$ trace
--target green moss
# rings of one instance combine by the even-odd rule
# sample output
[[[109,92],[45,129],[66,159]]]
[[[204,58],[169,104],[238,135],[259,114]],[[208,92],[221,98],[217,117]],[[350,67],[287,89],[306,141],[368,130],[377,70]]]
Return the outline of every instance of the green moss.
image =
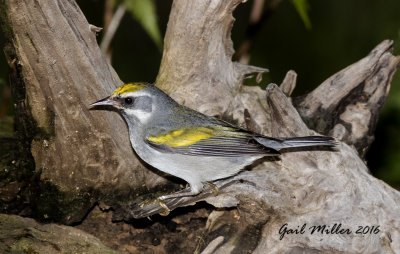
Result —
[[[0,211],[8,213],[18,213],[29,205],[33,211],[33,216],[43,221],[55,221],[70,224],[78,222],[83,218],[95,202],[96,198],[93,194],[93,190],[82,190],[75,192],[62,192],[59,187],[49,181],[44,181],[40,180],[40,171],[35,173],[35,167],[34,160],[30,153],[29,145],[12,136],[11,138],[0,138],[0,186],[5,186],[16,181],[21,186],[21,190],[15,198],[10,202],[0,199]],[[26,204],[27,200],[32,203]]]
[[[0,118],[0,136],[12,136],[12,135],[14,131],[14,124],[13,117],[9,116],[5,116],[5,117]]]
[[[37,218],[43,221],[54,221],[61,222],[65,224],[79,223],[96,201],[95,197],[91,195],[92,191],[88,190],[82,190],[78,192],[63,192],[55,185],[49,181],[40,181],[38,190],[40,194],[36,197],[34,210]]]
[[[73,227],[60,226],[55,224],[41,224],[32,219],[20,217],[20,216],[0,214],[0,242],[2,243],[0,246],[0,253],[84,253],[90,254],[91,253],[118,253],[106,247],[95,237]]]
[[[4,137],[0,137],[0,187],[4,187],[3,191],[0,194],[0,212],[7,213],[18,213],[24,210],[28,206],[26,201],[30,199],[30,194],[28,190],[30,187],[34,172],[34,161],[30,153],[29,146],[24,142],[13,136],[8,136]]]
[[[20,182],[24,182],[29,181],[33,174],[34,168],[34,164],[33,159],[30,154],[29,150],[23,142],[14,137],[0,137],[0,180],[1,183],[7,183],[15,181]]]
[[[149,193],[150,198],[159,196],[176,188],[171,187],[167,189],[159,188],[150,191],[146,189],[134,190],[114,190],[106,193],[104,190],[82,189],[78,191],[73,191],[69,190],[65,191],[61,190],[59,186],[49,181],[43,181],[40,176],[40,169],[36,169],[35,162],[31,154],[31,148],[32,140],[50,140],[55,136],[54,113],[48,110],[42,113],[45,120],[41,121],[32,117],[32,109],[30,108],[29,97],[27,93],[22,72],[23,67],[19,63],[15,48],[12,43],[14,36],[11,22],[8,16],[7,11],[8,7],[4,1],[0,1],[0,17],[3,30],[8,42],[4,49],[5,54],[11,64],[11,69],[10,82],[15,106],[15,131],[9,139],[0,140],[0,185],[4,186],[12,182],[19,182],[23,188],[19,194],[22,195],[21,202],[25,201],[25,207],[21,206],[13,210],[7,210],[8,213],[18,213],[27,206],[26,202],[30,202],[29,206],[33,213],[33,216],[43,221],[55,221],[67,224],[72,224],[80,221],[97,200],[103,200],[111,204],[121,203],[122,204],[128,204],[139,198],[135,194]],[[4,203],[0,200],[0,210],[8,205]],[[131,193],[128,195],[123,195],[118,193]],[[38,126],[38,122],[40,121],[43,126]]]

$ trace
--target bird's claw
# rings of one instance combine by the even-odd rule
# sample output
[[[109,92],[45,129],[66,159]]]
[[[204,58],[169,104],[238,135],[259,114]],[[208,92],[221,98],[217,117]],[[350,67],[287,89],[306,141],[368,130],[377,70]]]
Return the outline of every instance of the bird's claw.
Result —
[[[219,192],[219,189],[218,188],[215,184],[208,182],[207,183],[208,186],[209,184],[210,188],[214,189],[215,193],[215,194],[213,195],[218,196]],[[212,194],[212,191],[211,192]]]
[[[164,208],[164,212],[162,212],[158,213],[162,216],[168,216],[171,210],[168,207],[164,202],[163,200],[159,199],[157,199],[159,205],[163,208]]]

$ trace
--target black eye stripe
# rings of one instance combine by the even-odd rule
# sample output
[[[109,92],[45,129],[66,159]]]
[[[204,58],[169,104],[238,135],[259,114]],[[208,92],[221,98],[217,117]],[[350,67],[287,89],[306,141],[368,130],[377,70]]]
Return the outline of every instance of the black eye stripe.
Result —
[[[133,99],[130,97],[126,97],[124,100],[125,103],[129,105],[133,103]]]
[[[138,96],[134,96],[120,97],[118,98],[123,108],[127,109],[131,109],[140,110],[147,112],[151,112],[152,110],[152,100],[150,96],[145,95],[142,95]]]

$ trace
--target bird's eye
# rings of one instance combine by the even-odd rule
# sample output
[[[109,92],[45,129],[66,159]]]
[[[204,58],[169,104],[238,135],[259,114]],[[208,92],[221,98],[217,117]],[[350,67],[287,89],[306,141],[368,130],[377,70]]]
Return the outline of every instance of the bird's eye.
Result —
[[[133,103],[133,99],[130,97],[128,97],[124,99],[125,103],[129,105]]]

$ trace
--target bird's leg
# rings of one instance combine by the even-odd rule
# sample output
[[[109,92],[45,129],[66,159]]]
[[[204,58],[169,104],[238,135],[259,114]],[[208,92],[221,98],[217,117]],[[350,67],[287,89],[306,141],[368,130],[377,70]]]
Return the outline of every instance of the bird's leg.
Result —
[[[157,199],[158,202],[161,207],[164,208],[164,212],[158,214],[162,215],[160,216],[165,216],[169,215],[170,211],[171,211],[168,207],[163,201],[164,200]]]
[[[214,189],[215,193],[215,196],[218,196],[219,192],[219,191],[218,187],[214,184],[210,182],[206,182],[206,184],[210,186],[210,188]]]
[[[157,200],[158,204],[163,208],[164,208],[164,212],[160,213],[161,216],[167,216],[170,212],[170,208],[169,210],[168,206],[163,202],[168,199],[186,197],[198,195],[201,191],[203,189],[197,188],[193,188],[189,187],[180,191],[166,195],[160,196]],[[219,193],[218,187],[214,184],[210,182],[206,182],[206,183],[210,188],[214,190],[214,194],[216,197]],[[211,189],[211,193],[213,193],[213,192]]]
[[[167,199],[184,197],[193,196],[195,196],[199,194],[203,189],[202,187],[200,188],[196,188],[190,187],[180,191],[166,195],[160,196],[158,199],[162,201]],[[210,186],[210,188],[214,189],[215,191],[215,195],[216,197],[219,193],[218,187],[214,184],[210,182],[206,182],[206,184]]]
[[[195,196],[195,195],[199,194],[199,191],[193,191],[191,187],[190,187],[183,190],[173,193],[166,195],[160,196],[158,199],[162,201],[167,199],[183,197],[191,196]]]
[[[163,213],[160,213],[161,216],[166,216],[170,213],[170,209],[168,207],[164,202],[164,200],[174,198],[184,197],[189,196],[197,195],[199,193],[195,193],[191,190],[190,186],[189,189],[185,189],[178,192],[173,193],[168,195],[161,196],[158,198],[157,199],[158,204],[165,210]]]

